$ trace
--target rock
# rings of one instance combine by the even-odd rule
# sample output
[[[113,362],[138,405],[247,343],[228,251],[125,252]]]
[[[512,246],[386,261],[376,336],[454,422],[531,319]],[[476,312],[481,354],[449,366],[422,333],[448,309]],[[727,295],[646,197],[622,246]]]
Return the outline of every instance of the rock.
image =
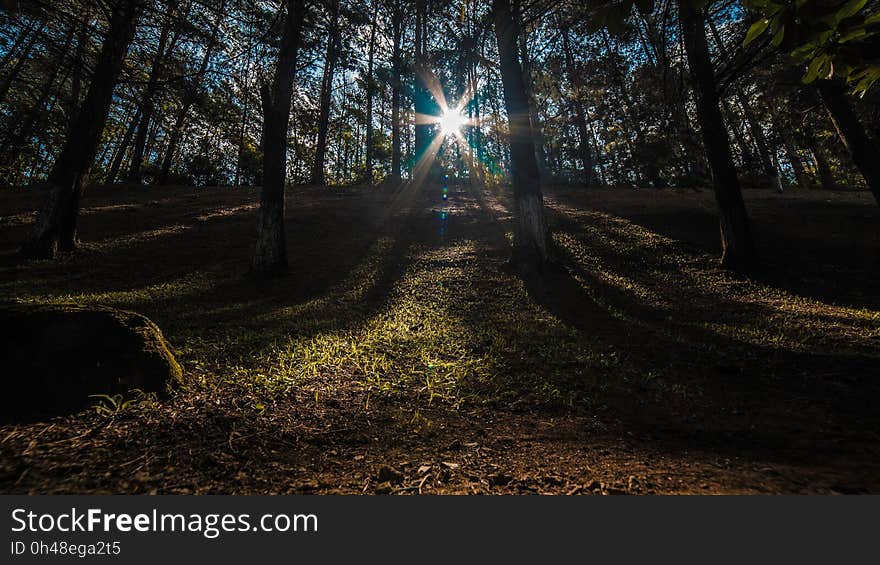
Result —
[[[488,481],[490,486],[505,486],[513,481],[513,477],[506,474],[502,472],[499,472],[488,477]]]
[[[379,495],[390,494],[392,493],[393,489],[391,482],[386,481],[381,483],[376,486],[375,493]]]
[[[16,419],[55,415],[76,411],[96,402],[90,395],[126,395],[135,390],[163,396],[182,381],[182,372],[159,328],[151,321],[140,314],[106,307],[85,306],[74,304],[41,305],[0,303],[0,361],[4,366],[0,407],[4,416]]]
[[[404,475],[391,467],[386,465],[380,468],[377,476],[378,482],[383,483],[387,482],[391,484],[398,484],[403,483]]]

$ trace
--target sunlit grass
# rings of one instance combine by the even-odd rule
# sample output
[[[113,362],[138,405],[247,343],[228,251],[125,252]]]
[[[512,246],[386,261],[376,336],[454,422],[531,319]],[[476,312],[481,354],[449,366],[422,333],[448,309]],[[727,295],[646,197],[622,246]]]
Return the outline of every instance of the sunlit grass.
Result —
[[[676,241],[609,214],[557,207],[567,222],[556,227],[555,239],[587,304],[590,317],[573,323],[536,302],[521,279],[501,267],[502,258],[486,259],[492,249],[485,239],[461,237],[428,243],[407,240],[392,231],[376,237],[361,258],[329,286],[305,295],[295,289],[298,278],[312,275],[308,270],[274,281],[252,281],[238,264],[214,264],[146,285],[103,264],[103,247],[55,264],[39,262],[17,269],[18,276],[0,283],[0,294],[26,302],[102,304],[144,312],[158,321],[188,373],[190,386],[217,390],[231,386],[253,397],[268,398],[304,392],[319,398],[351,387],[374,399],[378,395],[403,399],[410,408],[441,405],[456,409],[475,404],[495,403],[574,407],[588,411],[617,397],[636,403],[682,404],[703,394],[692,375],[713,374],[719,351],[735,357],[730,345],[772,350],[834,354],[850,352],[876,355],[880,316],[875,310],[841,307],[802,297],[724,273],[715,267],[714,259],[689,250]],[[683,352],[673,367],[651,362],[661,351],[681,347]],[[254,207],[249,204],[201,214],[208,220],[242,214]],[[129,236],[135,241],[159,234],[158,228]],[[500,231],[509,243],[511,232],[506,225]]]

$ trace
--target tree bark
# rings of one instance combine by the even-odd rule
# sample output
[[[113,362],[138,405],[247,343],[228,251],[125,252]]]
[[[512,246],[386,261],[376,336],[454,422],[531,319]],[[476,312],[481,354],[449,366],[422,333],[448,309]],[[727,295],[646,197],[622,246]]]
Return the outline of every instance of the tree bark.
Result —
[[[570,88],[573,94],[572,101],[575,111],[576,126],[579,140],[579,152],[582,164],[585,188],[591,187],[595,176],[595,166],[591,149],[590,137],[588,131],[586,115],[583,105],[576,93],[576,89],[574,73],[574,60],[567,29],[562,27],[560,22],[566,69],[566,74]]]
[[[520,58],[522,65],[524,82],[529,108],[529,115],[533,140],[536,150],[536,157],[541,179],[545,182],[549,179],[544,142],[543,130],[539,114],[533,85],[534,79],[532,66],[528,51],[528,34],[518,19],[517,23],[520,28]]]
[[[107,185],[115,183],[121,169],[128,147],[131,142],[138,124],[140,121],[141,108],[139,104],[135,110],[134,115],[124,133],[116,150],[109,170],[104,181]]]
[[[826,190],[837,190],[837,184],[832,171],[829,165],[824,151],[812,132],[808,132],[806,138],[808,148],[813,158],[813,162],[822,188]]]
[[[95,66],[92,80],[85,98],[63,147],[49,175],[49,200],[40,212],[33,232],[21,249],[23,256],[31,258],[54,258],[58,250],[69,250],[75,247],[77,219],[81,194],[88,180],[89,171],[93,163],[112,101],[113,94],[130,44],[133,38],[142,7],[140,0],[119,0],[113,7],[108,32]]]
[[[295,73],[304,13],[304,0],[286,0],[287,11],[273,84],[266,91],[268,98],[263,115],[263,185],[261,191],[257,241],[251,265],[252,272],[269,275],[283,273],[287,268],[286,239],[284,222],[287,137]]]
[[[33,38],[33,33],[39,20],[33,19],[26,25],[18,35],[12,46],[9,47],[2,59],[0,59],[0,69],[5,69],[25,43]]]
[[[192,85],[186,92],[180,109],[176,117],[164,155],[158,179],[158,184],[163,185],[167,184],[170,171],[176,155],[177,149],[183,134],[183,127],[189,112],[196,101],[198,92],[201,88],[214,50],[220,24],[225,16],[225,0],[220,3],[217,17],[212,27],[209,42]]]
[[[427,78],[429,71],[426,52],[426,39],[427,13],[426,0],[416,0],[416,14],[414,35],[415,49],[414,57],[415,61],[415,71],[413,97],[415,116],[415,150],[414,161],[419,161],[430,144],[430,125],[426,123],[418,123],[426,121],[418,116],[430,115],[430,94],[428,88]]]
[[[800,137],[793,128],[786,128],[780,119],[779,113],[775,111],[771,111],[771,116],[773,127],[779,134],[781,144],[787,160],[791,166],[794,176],[794,182],[799,188],[808,189],[812,187],[810,180],[804,168],[801,156],[795,143]]]
[[[330,24],[330,32],[328,38],[320,97],[320,104],[318,124],[318,135],[316,143],[315,155],[310,184],[319,185],[325,184],[325,166],[331,102],[336,63],[339,53],[340,34],[338,22],[339,14],[339,1],[334,1]]]
[[[762,167],[770,183],[780,192],[782,191],[781,181],[778,169],[774,164],[774,159],[762,127],[757,118],[747,96],[739,85],[735,85],[733,89],[737,102],[741,108],[750,134],[755,144]],[[721,53],[726,55],[726,49],[716,26],[712,18],[707,18],[710,30]]]
[[[541,271],[550,259],[551,239],[545,215],[539,172],[530,124],[528,101],[517,49],[518,27],[510,6],[510,0],[493,0],[493,13],[505,102],[509,123],[509,144],[515,220],[513,247],[511,262],[515,267],[525,271]]]
[[[378,11],[379,4],[377,2],[372,17],[371,28],[368,52],[368,66],[366,80],[366,100],[367,104],[366,115],[365,152],[365,162],[364,181],[368,186],[372,186],[373,182],[373,108],[374,86],[374,76],[373,78]]]
[[[41,23],[38,29],[32,32],[27,43],[23,48],[15,63],[0,83],[0,102],[5,101],[11,86],[23,69],[30,57],[30,53],[38,40],[42,32],[45,28],[45,23]],[[5,64],[0,68],[5,68]]]
[[[880,205],[880,150],[877,145],[868,135],[866,130],[859,120],[850,102],[846,97],[844,86],[836,81],[821,81],[818,86],[822,100],[828,110],[835,128],[865,180],[876,200]]]
[[[721,262],[724,267],[735,270],[747,269],[755,261],[755,252],[748,219],[730,148],[727,132],[721,112],[715,83],[715,79],[706,36],[704,11],[692,4],[692,0],[681,0],[679,4],[681,25],[688,63],[696,94],[698,119],[713,178],[713,186],[720,213],[720,227],[722,250]]]
[[[62,69],[67,69],[65,64],[56,64],[50,70],[34,103],[19,120],[13,122],[10,138],[2,146],[2,162],[6,171],[6,177],[2,183],[12,186],[20,182],[21,158],[22,153],[30,142],[35,132],[48,116],[48,110],[47,106],[53,95],[53,87],[55,87]],[[76,31],[76,27],[71,27],[61,48],[60,53],[66,54],[73,41]],[[57,98],[68,76],[64,75],[54,92]]]
[[[392,56],[392,115],[391,119],[392,137],[392,151],[391,178],[393,187],[399,186],[401,182],[401,127],[400,118],[401,96],[402,52],[402,24],[403,16],[400,0],[395,0],[392,17],[392,33],[393,37]]]
[[[82,86],[85,63],[85,56],[90,36],[90,25],[91,15],[88,13],[83,16],[83,20],[80,25],[77,37],[77,45],[72,73],[71,86],[70,94],[66,105],[68,121],[68,129],[72,127],[77,109],[79,108],[80,100],[82,93]]]
[[[155,107],[155,99],[158,88],[158,80],[166,55],[166,49],[174,16],[174,11],[177,4],[176,0],[170,0],[167,8],[166,19],[162,26],[156,53],[153,60],[148,81],[141,104],[140,118],[137,126],[135,140],[129,167],[128,182],[138,184],[142,182],[142,168],[145,150]]]

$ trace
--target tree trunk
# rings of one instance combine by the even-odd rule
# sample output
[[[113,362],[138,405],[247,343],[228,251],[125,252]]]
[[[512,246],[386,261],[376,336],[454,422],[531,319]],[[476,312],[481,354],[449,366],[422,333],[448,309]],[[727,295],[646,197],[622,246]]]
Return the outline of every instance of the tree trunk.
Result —
[[[681,25],[688,63],[696,94],[698,119],[713,178],[713,186],[720,213],[720,226],[722,249],[722,266],[736,270],[748,268],[754,261],[755,253],[747,215],[730,148],[728,136],[720,109],[713,69],[707,42],[704,11],[692,4],[693,0],[681,0],[679,4]]]
[[[339,12],[339,1],[333,3],[333,11],[330,23],[330,33],[328,37],[320,97],[320,104],[318,124],[318,135],[316,143],[315,157],[310,183],[316,185],[323,185],[325,181],[325,165],[332,93],[336,64],[339,52],[340,34],[338,22]]]
[[[115,183],[121,169],[125,156],[126,152],[131,141],[137,126],[140,122],[141,108],[139,104],[134,112],[134,116],[127,127],[119,144],[115,152],[110,168],[104,181],[107,185]]]
[[[799,188],[808,189],[812,186],[810,180],[804,168],[801,156],[795,144],[799,137],[794,129],[785,127],[780,119],[778,112],[771,110],[772,125],[779,134],[781,144],[787,160],[792,168],[795,183]]]
[[[391,174],[392,186],[397,187],[401,182],[401,122],[400,118],[401,96],[402,50],[401,44],[402,40],[402,22],[403,16],[400,0],[395,0],[393,9],[392,22],[392,33],[393,37],[392,56],[392,115],[391,119],[392,137],[392,153]]]
[[[264,143],[263,166],[263,185],[261,191],[257,241],[251,264],[252,271],[263,274],[279,274],[287,269],[286,240],[284,221],[287,136],[296,66],[304,12],[304,0],[286,0],[287,11],[273,84],[267,91],[268,98],[263,117],[263,139]]]
[[[528,51],[528,35],[524,27],[517,21],[520,30],[520,40],[519,44],[524,82],[529,108],[529,115],[532,132],[532,136],[536,149],[536,157],[541,178],[545,183],[549,178],[546,161],[543,130],[538,111],[533,85],[534,80],[532,66]]]
[[[821,81],[818,86],[821,98],[829,112],[836,130],[863,176],[876,201],[880,204],[880,150],[877,145],[868,135],[864,127],[859,120],[846,96],[844,86],[838,82],[826,81]]]
[[[566,68],[566,74],[570,88],[573,94],[572,101],[575,111],[576,124],[579,140],[579,152],[582,164],[585,187],[589,188],[593,183],[595,167],[591,149],[590,137],[588,131],[586,113],[576,91],[574,72],[574,60],[567,29],[561,26],[560,22]]]
[[[365,164],[364,181],[368,186],[372,186],[373,182],[373,107],[374,79],[373,74],[378,12],[379,3],[376,3],[372,18],[370,37],[368,52],[368,66],[366,80],[366,100],[367,104],[366,113],[365,156]]]
[[[787,136],[783,135],[783,147],[787,158],[792,168],[796,184],[801,188],[806,189],[810,188],[811,184],[808,177],[805,172],[801,158],[797,150]]]
[[[780,192],[782,191],[781,181],[778,169],[774,164],[774,158],[763,130],[747,97],[739,85],[734,85],[734,91],[735,97],[743,113],[750,134],[755,144],[764,173],[775,188]],[[721,53],[726,55],[726,50],[713,19],[708,18],[709,28]]]
[[[49,112],[47,106],[53,94],[53,89],[62,69],[67,69],[65,64],[56,64],[50,70],[48,76],[44,81],[36,100],[20,119],[13,122],[11,134],[8,142],[3,144],[2,153],[3,157],[2,162],[6,171],[6,178],[2,181],[7,185],[12,186],[20,182],[21,157],[23,152],[31,140],[35,132],[48,116]],[[71,27],[60,52],[66,54],[73,41],[76,31],[76,27]],[[67,79],[66,75],[61,77],[60,83],[54,93],[57,98]]]
[[[113,8],[107,35],[95,66],[91,83],[88,91],[62,149],[50,172],[48,181],[50,193],[48,202],[40,212],[33,233],[21,249],[23,256],[33,258],[54,258],[59,248],[66,250],[73,249],[76,241],[76,224],[81,194],[87,182],[89,171],[93,163],[112,101],[113,94],[129,46],[134,36],[138,18],[142,8],[140,0],[119,0]]]
[[[71,86],[70,94],[66,106],[68,125],[68,130],[73,124],[78,107],[79,108],[82,91],[83,72],[85,65],[85,55],[90,36],[90,26],[91,14],[86,14],[81,22],[77,38],[77,45],[72,73]]]
[[[424,116],[430,114],[430,95],[427,82],[429,70],[426,53],[426,39],[427,13],[426,0],[416,0],[416,15],[414,35],[415,47],[415,71],[413,95],[414,99],[415,123],[415,150],[414,161],[419,161],[430,144],[430,125],[425,123]]]
[[[521,67],[517,55],[517,39],[519,35],[516,22],[512,13],[509,0],[494,0],[493,9],[505,104],[509,121],[509,137],[511,172],[515,218],[513,248],[511,263],[518,268],[527,271],[541,271],[550,258],[551,238],[546,220],[538,166],[530,124],[528,101]]]
[[[31,51],[40,37],[42,32],[45,28],[45,23],[41,23],[38,29],[31,34],[26,45],[23,48],[15,63],[0,83],[0,104],[5,100],[13,83],[21,72],[29,59]],[[5,68],[5,63],[4,66],[0,68]]]
[[[823,149],[812,132],[807,132],[807,145],[813,158],[813,162],[822,188],[826,190],[837,190],[837,185],[833,173],[829,165]]]
[[[0,59],[0,69],[5,69],[25,43],[33,39],[33,33],[37,24],[38,19],[32,19],[22,30],[18,35],[12,46],[9,47],[2,59]]]
[[[225,0],[219,4],[218,16],[212,27],[209,43],[206,49],[195,78],[191,87],[185,92],[181,107],[176,117],[164,155],[158,179],[158,184],[163,185],[167,184],[170,171],[174,161],[178,146],[183,134],[183,127],[190,109],[195,103],[198,92],[201,88],[214,50],[220,24],[225,16]]]
[[[622,99],[624,103],[621,108],[622,113],[621,126],[624,140],[628,148],[631,158],[635,183],[637,187],[644,184],[643,174],[636,153],[636,148],[643,146],[644,133],[640,122],[631,118],[635,106],[629,94],[625,72],[617,63],[613,67],[613,75]],[[610,33],[603,29],[602,38],[607,52],[617,54],[617,49],[612,46]]]
[[[169,2],[165,21],[162,26],[156,53],[153,59],[150,74],[141,105],[140,119],[137,127],[134,145],[129,167],[128,182],[138,184],[142,182],[142,166],[155,105],[155,98],[158,88],[158,80],[166,55],[165,51],[169,36],[177,2],[173,0]]]

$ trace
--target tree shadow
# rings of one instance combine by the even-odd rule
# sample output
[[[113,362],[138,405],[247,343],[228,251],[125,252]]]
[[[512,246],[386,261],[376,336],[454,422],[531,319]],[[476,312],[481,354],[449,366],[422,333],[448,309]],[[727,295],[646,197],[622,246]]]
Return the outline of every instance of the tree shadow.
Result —
[[[584,400],[584,408],[643,437],[677,450],[700,449],[731,454],[750,454],[765,459],[807,462],[816,457],[831,458],[850,455],[875,459],[878,443],[880,384],[875,379],[880,361],[875,341],[823,334],[822,326],[813,331],[807,344],[797,344],[797,327],[834,319],[836,324],[853,324],[839,333],[843,334],[860,327],[876,332],[876,320],[846,320],[844,315],[794,311],[783,316],[780,305],[753,298],[762,285],[712,270],[708,258],[693,254],[687,247],[620,219],[589,212],[577,222],[557,211],[551,214],[564,270],[521,278],[532,300],[582,337],[585,348],[612,354],[616,362],[610,367],[572,365],[559,376],[547,368],[533,372],[534,381],[510,380],[507,384],[527,396],[538,388],[554,387]],[[538,323],[517,337],[524,345],[539,332]],[[759,333],[773,327],[778,317],[778,330],[786,340]],[[564,376],[567,370],[582,380]]]
[[[780,195],[764,190],[745,190],[745,195],[760,263],[752,277],[764,283],[805,297],[832,303],[876,309],[880,308],[880,236],[875,228],[880,219],[880,210],[869,194],[860,192],[792,191]],[[711,192],[677,194],[670,190],[630,191],[560,191],[553,192],[553,197],[562,206],[576,202],[578,208],[606,212],[631,221],[652,231],[682,242],[694,249],[712,254],[720,254],[717,213]]]

